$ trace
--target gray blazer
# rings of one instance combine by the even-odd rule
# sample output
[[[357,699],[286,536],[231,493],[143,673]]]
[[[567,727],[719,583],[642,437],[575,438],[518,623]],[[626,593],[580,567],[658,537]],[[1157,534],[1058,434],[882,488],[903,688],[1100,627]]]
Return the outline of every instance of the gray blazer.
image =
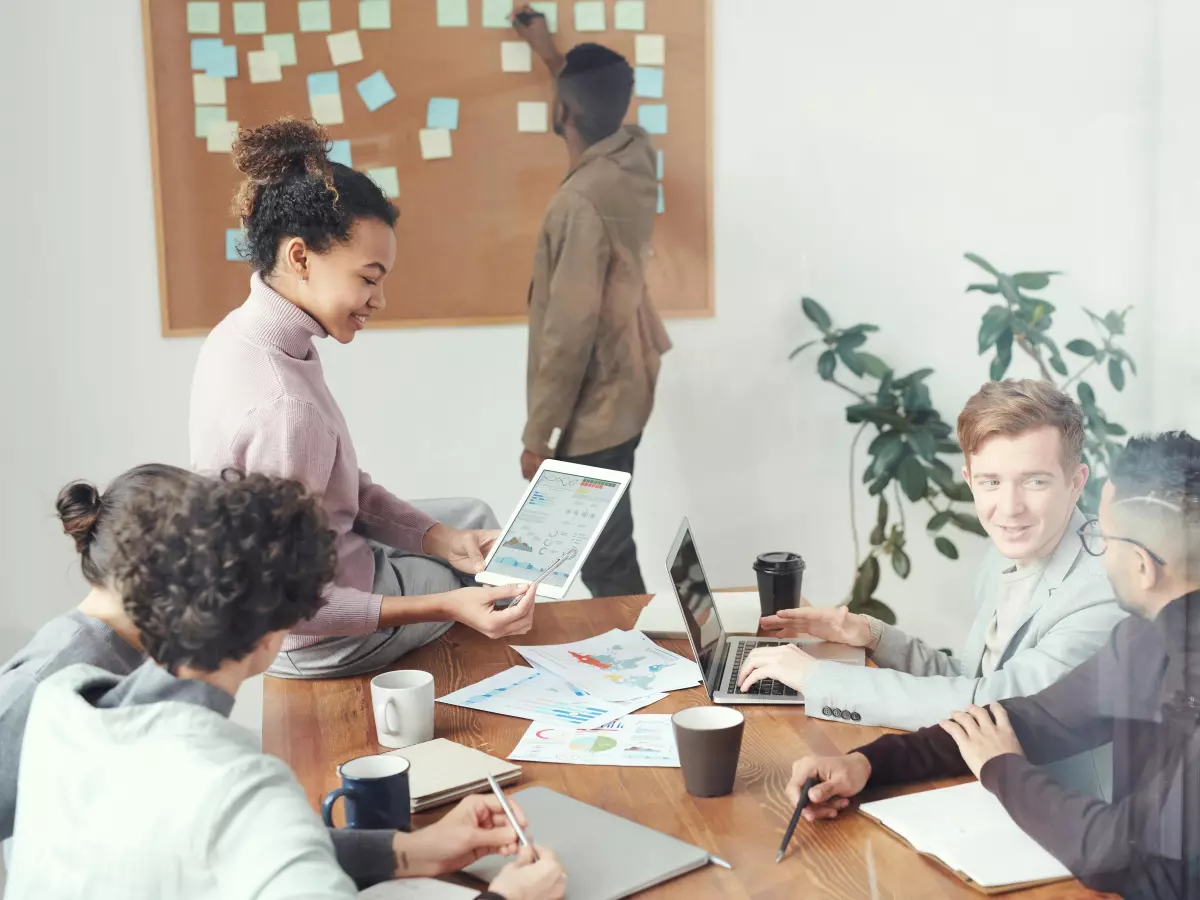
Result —
[[[913,730],[934,724],[970,704],[982,705],[1001,699],[1035,694],[1096,653],[1107,642],[1114,626],[1127,615],[1118,606],[1101,560],[1087,555],[1075,533],[1086,518],[1076,510],[994,672],[983,676],[981,669],[986,634],[995,613],[1005,560],[994,548],[990,551],[977,578],[974,593],[978,610],[960,658],[949,656],[891,626],[884,625],[881,640],[871,657],[879,668],[854,667],[822,660],[813,666],[805,683],[806,715],[816,718],[847,720],[862,724]],[[1103,753],[1093,761],[1100,772],[1098,779],[1104,795],[1111,778],[1111,765]],[[1075,778],[1065,779],[1082,789],[1089,789]],[[1089,793],[1099,795],[1093,782]]]

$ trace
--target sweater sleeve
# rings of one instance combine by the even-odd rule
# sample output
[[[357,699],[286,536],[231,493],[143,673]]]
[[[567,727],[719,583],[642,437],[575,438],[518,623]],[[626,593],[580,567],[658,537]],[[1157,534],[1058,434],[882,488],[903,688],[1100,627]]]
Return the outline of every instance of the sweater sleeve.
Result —
[[[885,735],[853,751],[863,754],[872,765],[868,786],[878,786],[904,782],[970,774],[970,769],[963,760],[953,739],[940,726],[934,725],[911,733]]]
[[[396,832],[388,830],[332,828],[328,830],[338,863],[344,872],[351,877],[359,888],[366,888],[380,882],[396,878],[396,858],[393,843]]]
[[[426,532],[436,524],[435,520],[374,482],[367,473],[359,470],[359,511],[354,530],[367,538],[397,549],[417,553],[423,553],[423,540]]]

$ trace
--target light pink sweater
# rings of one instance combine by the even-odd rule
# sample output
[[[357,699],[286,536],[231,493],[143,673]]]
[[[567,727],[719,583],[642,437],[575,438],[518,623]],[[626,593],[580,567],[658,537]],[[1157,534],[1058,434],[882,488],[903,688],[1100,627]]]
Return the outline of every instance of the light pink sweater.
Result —
[[[318,495],[336,536],[338,562],[335,583],[326,589],[327,603],[314,618],[297,626],[283,647],[288,650],[312,644],[321,636],[367,634],[378,628],[382,596],[373,593],[374,561],[368,538],[402,550],[420,552],[424,535],[435,521],[374,483],[361,471],[345,420],[324,379],[313,338],[327,337],[321,324],[266,285],[257,274],[252,277],[250,297],[214,328],[201,349],[193,380],[189,423],[191,464],[197,471],[213,473],[227,467],[297,479]]]

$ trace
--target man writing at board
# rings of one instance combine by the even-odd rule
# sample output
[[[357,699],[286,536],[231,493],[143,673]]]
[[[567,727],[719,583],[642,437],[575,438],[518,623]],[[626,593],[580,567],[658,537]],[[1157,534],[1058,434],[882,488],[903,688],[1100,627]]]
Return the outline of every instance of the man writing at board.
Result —
[[[523,434],[522,473],[529,480],[546,457],[633,473],[634,455],[652,407],[661,356],[671,343],[647,293],[644,270],[657,211],[656,155],[648,135],[638,127],[623,125],[632,97],[633,71],[623,56],[597,44],[581,44],[562,56],[542,15],[525,6],[514,12],[513,25],[555,77],[553,129],[567,144],[569,168],[547,210],[537,244],[529,300],[530,329],[527,380],[527,423]],[[646,591],[636,557],[630,499],[626,492],[580,572],[593,596],[638,595]]]

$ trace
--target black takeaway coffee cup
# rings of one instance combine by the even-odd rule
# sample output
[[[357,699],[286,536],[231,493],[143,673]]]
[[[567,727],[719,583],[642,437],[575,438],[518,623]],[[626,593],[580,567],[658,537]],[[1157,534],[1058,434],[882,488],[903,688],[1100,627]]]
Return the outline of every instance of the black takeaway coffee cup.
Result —
[[[788,552],[768,552],[758,556],[753,566],[756,572],[762,616],[768,616],[778,613],[781,609],[796,608],[801,605],[802,584],[805,562],[799,554]]]

